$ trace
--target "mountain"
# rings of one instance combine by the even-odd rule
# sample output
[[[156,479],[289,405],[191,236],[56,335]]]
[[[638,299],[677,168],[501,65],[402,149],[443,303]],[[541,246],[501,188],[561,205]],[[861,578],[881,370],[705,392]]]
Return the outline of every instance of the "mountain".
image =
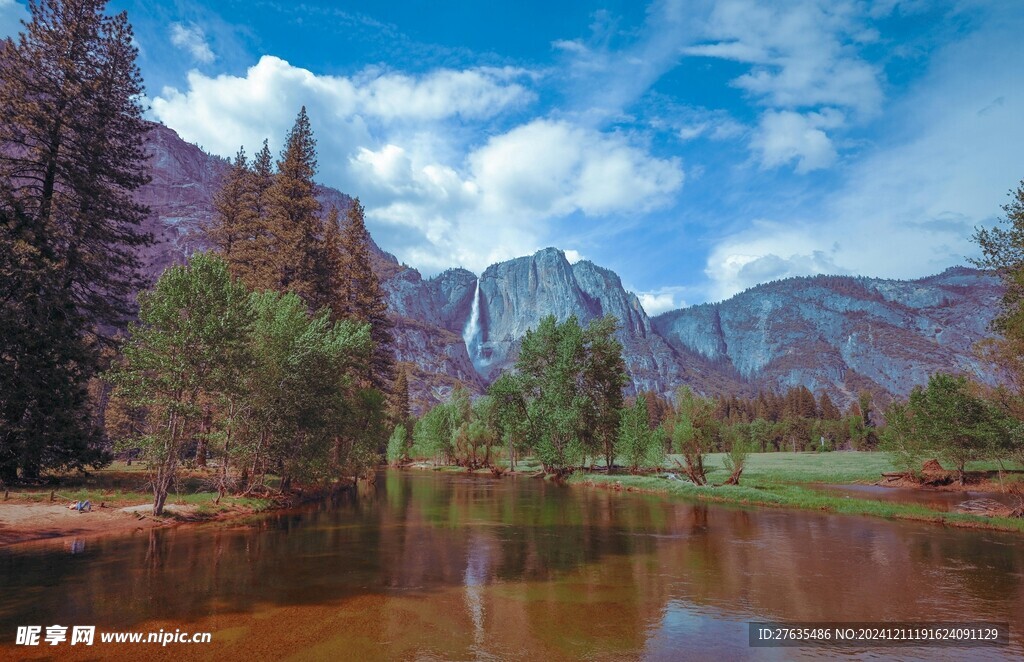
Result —
[[[997,278],[975,270],[956,267],[935,276],[912,281],[826,276],[787,279],[757,286],[720,303],[698,305],[649,318],[635,295],[625,290],[617,274],[585,260],[571,265],[562,251],[552,248],[490,266],[478,277],[465,269],[452,269],[428,279],[373,244],[371,265],[381,280],[395,326],[395,356],[409,372],[412,396],[421,406],[444,398],[458,382],[479,394],[504,369],[513,364],[524,334],[550,313],[562,320],[574,314],[583,324],[609,313],[617,317],[632,391],[649,390],[665,393],[684,383],[703,393],[753,394],[760,388],[782,389],[801,384],[816,392],[825,391],[841,404],[849,403],[865,387],[883,396],[904,395],[936,370],[968,372],[991,384],[996,377],[973,355],[972,346],[983,337],[1002,291]],[[201,225],[213,215],[212,198],[229,163],[181,140],[174,131],[155,123],[149,135],[153,181],[139,191],[139,199],[152,209],[145,228],[158,240],[142,254],[153,279],[166,267],[205,247]],[[329,187],[319,187],[318,196],[325,208],[333,204],[344,212],[353,199]]]
[[[915,385],[924,383],[933,371],[965,372],[993,384],[996,376],[974,354],[973,345],[986,335],[987,327],[1003,291],[997,277],[958,266],[935,276],[912,281],[826,276],[787,279],[754,287],[721,303],[696,306],[659,315],[653,321],[655,330],[677,351],[691,351],[734,371],[745,381],[777,389],[803,385],[816,392],[823,389],[842,402],[850,402],[862,388],[889,395],[906,395]]]

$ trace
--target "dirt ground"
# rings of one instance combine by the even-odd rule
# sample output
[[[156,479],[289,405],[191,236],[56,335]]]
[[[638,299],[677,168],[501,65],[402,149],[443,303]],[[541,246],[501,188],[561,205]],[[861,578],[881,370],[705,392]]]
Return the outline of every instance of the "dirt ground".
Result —
[[[0,503],[0,546],[36,540],[121,533],[168,525],[167,520],[153,518],[144,514],[152,505],[137,506],[123,509],[117,508],[95,508],[90,512],[79,512],[68,508],[68,503]]]

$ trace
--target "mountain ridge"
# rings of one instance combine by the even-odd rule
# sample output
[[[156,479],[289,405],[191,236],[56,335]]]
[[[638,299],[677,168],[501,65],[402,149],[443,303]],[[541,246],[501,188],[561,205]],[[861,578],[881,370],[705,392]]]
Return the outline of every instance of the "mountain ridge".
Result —
[[[420,406],[444,398],[458,382],[481,394],[500,371],[513,365],[522,336],[549,313],[562,320],[573,314],[584,324],[607,313],[617,316],[632,392],[648,390],[666,394],[684,383],[704,393],[754,394],[759,389],[782,389],[798,385],[825,392],[842,404],[851,402],[863,387],[889,397],[905,394],[935,370],[967,372],[990,384],[996,377],[973,353],[973,345],[984,336],[1002,290],[996,277],[967,267],[952,267],[939,274],[907,281],[855,276],[804,276],[759,284],[723,301],[695,305],[651,316],[615,272],[584,259],[571,265],[561,250],[553,247],[491,265],[478,275],[458,267],[427,278],[371,241],[371,266],[381,281],[395,326],[395,355],[410,373],[411,389]],[[148,140],[153,181],[138,192],[138,199],[152,209],[144,227],[157,240],[141,254],[150,278],[207,246],[201,228],[213,216],[213,197],[229,164],[182,140],[172,129],[153,123]],[[333,204],[343,212],[354,199],[330,187],[318,186],[317,195],[325,209]],[[464,340],[476,295],[480,328]]]

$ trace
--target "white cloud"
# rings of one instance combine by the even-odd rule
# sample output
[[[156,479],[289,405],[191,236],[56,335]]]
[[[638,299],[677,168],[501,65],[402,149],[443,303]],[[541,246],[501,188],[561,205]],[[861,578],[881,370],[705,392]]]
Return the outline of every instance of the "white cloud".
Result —
[[[578,262],[586,259],[579,251],[572,249],[564,249],[563,252],[567,260],[570,264],[574,264]]]
[[[831,166],[837,158],[837,153],[825,129],[841,124],[842,116],[838,113],[827,109],[823,112],[802,114],[790,111],[768,111],[762,115],[759,126],[751,140],[751,148],[759,153],[762,167],[771,168],[797,161],[796,172],[800,174]]]
[[[504,213],[510,209],[521,209],[525,212],[544,217],[564,216],[579,211],[591,216],[631,210],[647,210],[663,204],[682,185],[683,173],[678,159],[657,159],[633,145],[622,135],[602,132],[577,126],[568,122],[539,119],[520,126],[502,135],[494,137],[469,157],[470,168],[486,197],[481,210],[490,213]]]
[[[341,135],[329,137],[328,141],[343,148],[343,154],[351,154],[357,147],[372,144],[367,126],[371,123],[432,122],[453,118],[484,119],[532,100],[534,94],[514,80],[520,73],[512,69],[439,70],[419,77],[370,71],[355,78],[318,75],[268,54],[247,70],[245,77],[226,75],[211,77],[194,70],[188,74],[188,89],[184,92],[167,87],[152,102],[153,116],[179,131],[185,138],[221,155],[232,155],[240,144],[257,145],[267,136],[280,142],[302,104],[325,126],[318,134],[322,139],[327,131],[340,131]]]
[[[705,26],[706,42],[682,49],[688,55],[726,59],[750,65],[750,70],[731,81],[769,109],[762,114],[758,130],[752,134],[750,148],[759,155],[762,167],[773,168],[796,162],[796,172],[803,173],[832,166],[838,158],[831,134],[843,130],[850,120],[859,121],[875,116],[880,111],[883,98],[880,69],[866,61],[859,53],[864,44],[878,39],[878,32],[866,26],[871,7],[852,0],[810,0],[773,4],[750,0],[719,0]]]
[[[653,157],[639,139],[626,133],[602,131],[570,121],[536,118],[503,131],[501,114],[522,108],[534,100],[529,72],[515,69],[476,68],[462,71],[440,70],[416,76],[369,70],[352,77],[322,76],[266,55],[242,77],[226,75],[211,77],[192,70],[186,90],[166,89],[152,101],[153,116],[217,155],[230,156],[243,144],[252,152],[267,136],[276,151],[301,105],[306,105],[318,140],[322,182],[361,197],[375,239],[402,260],[430,272],[458,264],[478,271],[496,261],[527,254],[548,243],[549,222],[570,217],[574,220],[641,212],[669,203],[684,181],[679,160]]]
[[[753,223],[749,229],[723,238],[709,255],[706,272],[712,282],[711,293],[714,298],[724,297],[764,280],[785,275],[844,272],[894,278],[914,278],[934,273],[977,253],[970,239],[974,226],[992,224],[1008,191],[1024,176],[1024,157],[1012,146],[1024,143],[1024,73],[1017,67],[988,67],[993,52],[1009,52],[1018,47],[1022,18],[996,15],[982,28],[936,52],[929,72],[888,112],[893,119],[889,134],[876,137],[877,147],[845,166],[839,188],[823,200],[818,209],[799,218]]]
[[[668,311],[680,309],[688,305],[682,298],[682,293],[687,288],[679,287],[665,287],[650,291],[636,293],[645,312],[652,317]]]
[[[716,3],[706,27],[706,34],[712,41],[683,49],[689,54],[728,59],[752,65],[751,70],[734,80],[735,85],[763,99],[766,104],[784,108],[803,108],[823,105],[851,107],[862,113],[874,113],[881,103],[882,95],[877,69],[860,57],[857,49],[869,34],[864,27],[866,6],[851,0],[804,0],[797,2],[770,4],[753,0],[721,0]]]
[[[203,29],[199,25],[191,24],[187,25],[175,22],[170,25],[170,38],[173,45],[186,51],[190,54],[194,61],[205,64],[212,64],[216,57],[208,43]]]
[[[747,231],[730,237],[715,248],[709,256],[705,273],[713,282],[710,299],[721,300],[759,283],[793,276],[823,274],[843,274],[849,271],[836,263],[835,258],[839,250],[838,244],[823,249],[821,240],[806,226],[794,226],[762,221],[758,221]]]
[[[589,217],[646,210],[668,202],[684,181],[679,161],[654,158],[619,134],[599,132],[563,121],[537,119],[495,137],[468,153],[461,165],[444,165],[431,160],[432,153],[414,153],[392,144],[378,150],[362,149],[350,162],[362,189],[379,204],[368,210],[369,217],[383,226],[382,231],[405,245],[394,250],[408,262],[436,271],[456,263],[477,271],[497,261],[533,252],[545,237],[545,222],[579,213]],[[403,238],[398,228],[415,229],[422,236]]]

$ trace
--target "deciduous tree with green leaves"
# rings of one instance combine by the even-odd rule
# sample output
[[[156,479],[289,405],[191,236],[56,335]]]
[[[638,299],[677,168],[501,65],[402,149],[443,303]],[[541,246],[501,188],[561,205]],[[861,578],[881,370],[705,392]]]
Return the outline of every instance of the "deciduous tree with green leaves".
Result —
[[[625,462],[631,473],[638,473],[641,468],[659,468],[664,461],[664,451],[663,430],[659,428],[651,429],[649,425],[649,416],[646,397],[638,396],[633,405],[621,410],[619,433],[616,444],[616,454]]]
[[[253,317],[248,303],[249,292],[242,283],[232,278],[226,263],[217,257],[199,253],[187,265],[175,266],[165,271],[152,291],[139,294],[139,322],[130,326],[130,336],[123,349],[123,360],[110,376],[121,392],[133,406],[146,407],[157,420],[148,434],[139,440],[153,471],[154,513],[161,515],[168,492],[174,481],[188,427],[200,414],[199,400],[205,395],[216,395],[233,386],[248,367],[248,343]]]

